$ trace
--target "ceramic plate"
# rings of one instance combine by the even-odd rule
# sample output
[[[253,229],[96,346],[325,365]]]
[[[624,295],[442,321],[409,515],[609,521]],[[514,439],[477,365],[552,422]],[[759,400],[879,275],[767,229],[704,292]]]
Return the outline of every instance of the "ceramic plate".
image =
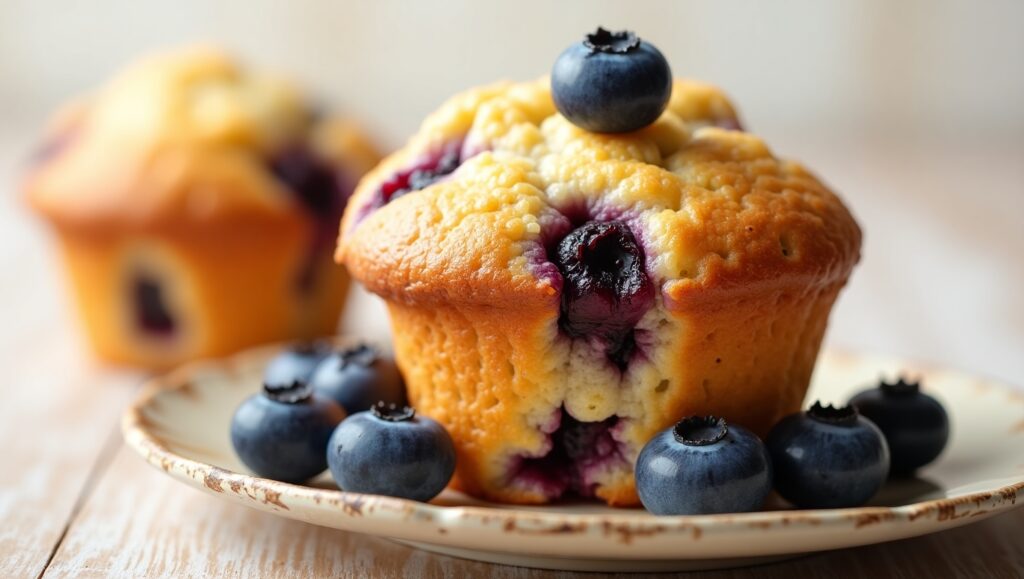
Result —
[[[902,374],[923,378],[926,390],[942,400],[951,415],[952,441],[940,459],[912,480],[889,483],[868,507],[849,509],[796,511],[772,504],[773,511],[730,515],[655,517],[640,510],[616,510],[590,503],[528,508],[486,503],[449,490],[429,504],[379,496],[340,492],[326,476],[305,487],[251,476],[234,456],[228,435],[230,417],[241,400],[258,389],[262,367],[274,350],[264,348],[221,361],[188,366],[149,383],[124,416],[123,427],[127,443],[149,462],[177,480],[218,496],[283,516],[333,528],[381,536],[443,554],[498,563],[566,570],[640,571],[701,569],[745,565],[816,551],[856,546],[917,536],[975,522],[1018,505],[1018,496],[1024,488],[1024,392],[995,382],[950,371],[880,357],[827,354],[819,361],[810,397],[838,402],[881,377]]]

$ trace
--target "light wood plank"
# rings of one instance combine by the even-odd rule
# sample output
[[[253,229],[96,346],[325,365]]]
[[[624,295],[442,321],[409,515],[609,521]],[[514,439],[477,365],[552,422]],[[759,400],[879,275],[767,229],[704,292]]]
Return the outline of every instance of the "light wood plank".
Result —
[[[0,195],[0,313],[0,438],[3,442],[0,460],[0,577],[36,577],[55,548],[95,467],[102,467],[101,452],[105,446],[116,450],[116,419],[141,377],[138,373],[106,371],[95,367],[82,351],[65,304],[57,261],[53,260],[43,226],[30,215],[13,190]],[[0,183],[15,183],[27,141],[0,134]]]
[[[104,373],[90,367],[69,339],[54,331],[50,336],[59,336],[53,342],[35,340],[5,351],[0,363],[6,370],[0,384],[0,439],[4,441],[0,485],[0,577],[35,577],[40,573],[63,532],[94,468],[102,469],[102,449],[117,443],[116,418],[139,381],[139,375]]]

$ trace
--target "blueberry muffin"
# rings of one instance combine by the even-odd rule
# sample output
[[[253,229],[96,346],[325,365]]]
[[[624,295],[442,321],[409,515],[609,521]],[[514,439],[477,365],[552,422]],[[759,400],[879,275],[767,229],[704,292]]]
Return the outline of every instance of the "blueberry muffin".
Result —
[[[227,353],[252,344],[333,333],[336,327],[348,283],[347,274],[331,260],[341,209],[359,177],[378,160],[361,131],[345,120],[324,117],[288,82],[248,70],[213,48],[192,48],[149,58],[132,65],[101,90],[58,114],[25,179],[28,202],[55,227],[86,332],[97,354],[108,361],[151,367],[169,366],[185,360]]]
[[[416,408],[447,426],[459,452],[455,485],[476,496],[509,503],[545,503],[573,493],[619,506],[638,505],[632,469],[640,449],[655,434],[687,415],[717,415],[764,435],[774,422],[801,407],[832,305],[859,257],[861,230],[839,198],[799,163],[778,159],[761,138],[742,130],[730,101],[715,87],[666,75],[665,95],[650,124],[608,134],[580,128],[555,108],[549,80],[497,84],[460,93],[427,118],[417,135],[363,179],[347,207],[336,256],[361,283],[387,301],[398,360]]]

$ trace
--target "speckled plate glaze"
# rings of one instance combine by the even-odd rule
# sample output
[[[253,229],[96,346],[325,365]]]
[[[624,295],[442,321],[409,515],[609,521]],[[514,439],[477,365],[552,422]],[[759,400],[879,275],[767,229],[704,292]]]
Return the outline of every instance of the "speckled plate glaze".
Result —
[[[122,418],[126,442],[151,464],[178,480],[215,495],[283,516],[338,529],[381,536],[439,553],[497,563],[566,570],[619,571],[693,570],[747,565],[818,551],[863,545],[923,535],[974,522],[1015,507],[1024,487],[1024,392],[996,382],[946,370],[880,357],[827,354],[819,361],[810,397],[839,402],[883,376],[906,375],[923,378],[926,390],[943,400],[952,417],[952,442],[937,463],[922,471],[917,479],[889,483],[871,505],[855,509],[794,511],[776,503],[769,511],[733,515],[654,517],[640,510],[617,510],[589,503],[530,508],[485,503],[448,490],[429,505],[381,496],[341,492],[325,476],[304,487],[251,476],[233,455],[228,434],[229,420],[238,402],[258,389],[262,366],[274,349],[259,349],[221,361],[191,365],[150,382]]]

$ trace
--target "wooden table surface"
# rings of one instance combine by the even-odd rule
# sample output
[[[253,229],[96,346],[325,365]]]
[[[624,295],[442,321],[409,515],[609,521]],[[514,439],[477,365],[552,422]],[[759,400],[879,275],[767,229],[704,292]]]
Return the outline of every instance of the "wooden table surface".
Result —
[[[118,428],[118,416],[145,376],[138,372],[98,368],[83,351],[64,297],[59,272],[44,230],[21,208],[15,195],[0,196],[0,366],[4,371],[0,387],[0,577],[76,576],[154,577],[183,576],[280,577],[298,576],[569,577],[574,574],[489,565],[430,554],[372,537],[321,528],[259,512],[192,490],[150,467],[123,445]],[[965,527],[910,540],[814,555],[750,569],[695,573],[691,577],[829,577],[855,575],[878,577],[1024,577],[1024,508]],[[912,186],[952,179],[977,183],[996,193],[967,207],[968,212],[993,211],[996,225],[964,229],[951,227],[966,242],[992,243],[992,249],[1019,261],[1024,254],[1024,237],[1020,233],[1023,154],[1020,148],[1000,150],[999,162],[986,163],[984,155],[973,161],[978,175],[964,174],[963,158],[953,154],[907,164],[870,162],[872,152],[865,148],[856,166],[830,180],[849,183],[876,182],[882,185],[854,203],[860,218],[886,219],[891,195],[905,194],[903,205],[927,198],[950,203],[952,192]],[[907,352],[921,343],[932,346],[932,357],[985,372],[975,365],[992,352],[966,350],[949,360],[932,332],[959,314],[934,310],[936,316],[955,316],[914,328],[914,308],[884,301],[895,287],[878,271],[850,290],[852,298],[840,307],[832,332],[854,337],[870,329],[858,325],[864,318],[889,320],[898,333],[880,337],[880,343]],[[345,321],[349,330],[383,334],[379,307],[370,303]],[[1020,343],[1020,287],[1024,280],[1016,266],[1007,266],[1016,284],[1016,311],[1007,312],[1010,327],[994,328]],[[20,139],[0,140],[0,178],[12,182]],[[944,225],[961,219],[962,208],[928,205],[929,222],[948,240]],[[1014,360],[992,357],[1004,377],[1021,367],[1021,350],[1013,349]],[[840,173],[847,155],[818,153],[821,163]],[[958,335],[964,343],[984,343],[985,336]],[[881,237],[886,243],[911,231]],[[958,266],[971,267],[960,254]],[[909,191],[893,191],[907,184]]]

